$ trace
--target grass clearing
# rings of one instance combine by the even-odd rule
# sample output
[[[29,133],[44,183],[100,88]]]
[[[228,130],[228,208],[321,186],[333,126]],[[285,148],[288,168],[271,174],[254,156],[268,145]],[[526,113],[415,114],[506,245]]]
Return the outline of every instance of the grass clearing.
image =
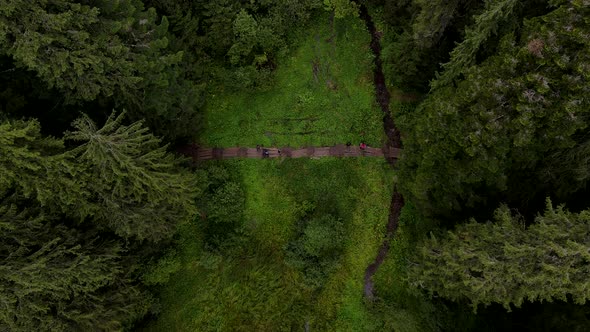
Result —
[[[313,330],[331,330],[337,327],[344,330],[370,324],[363,300],[363,278],[365,268],[373,259],[382,240],[392,187],[392,171],[383,159],[346,159],[325,158],[318,160],[293,159],[279,160],[231,160],[226,166],[242,175],[246,196],[242,235],[230,247],[217,250],[206,250],[198,225],[192,225],[183,230],[180,251],[183,266],[160,291],[162,312],[158,318],[147,327],[147,331],[213,331],[220,330],[243,331],[279,331],[302,330],[307,320]],[[342,219],[347,235],[338,268],[329,275],[324,287],[317,291],[310,291],[303,283],[302,272],[285,263],[285,246],[293,237],[304,210],[309,214],[333,213]]]
[[[397,231],[385,260],[374,277],[376,294],[381,298],[381,302],[377,304],[377,309],[382,312],[383,324],[382,329],[406,332],[421,331],[437,331],[440,327],[434,324],[437,320],[432,318],[437,314],[437,308],[418,290],[410,286],[406,277],[406,271],[409,259],[419,243],[433,226],[433,221],[421,218],[411,203],[407,202],[402,210]]]
[[[230,237],[219,247],[209,245],[203,235],[203,219],[181,230],[179,251],[182,267],[159,289],[162,310],[156,320],[146,323],[146,331],[303,331],[306,324],[313,330],[372,330],[376,324],[363,300],[364,272],[369,263],[373,261],[384,236],[393,185],[393,172],[385,160],[376,158],[332,158],[310,159],[224,160],[223,165],[233,174],[239,174],[239,181],[245,197],[244,209],[235,235]],[[380,146],[384,138],[380,111],[375,102],[372,81],[372,56],[369,49],[370,38],[361,19],[334,20],[333,28],[326,13],[314,21],[314,25],[295,37],[297,48],[286,58],[281,60],[277,68],[274,87],[266,91],[248,92],[230,92],[217,89],[211,94],[205,116],[204,130],[200,134],[199,144],[218,147],[266,145],[294,147],[328,145],[350,141],[356,144],[362,140],[373,146]],[[313,288],[306,284],[304,271],[287,263],[288,247],[301,233],[301,227],[310,219],[327,215],[337,217],[346,231],[337,263],[324,279],[322,288]]]
[[[369,47],[370,38],[361,19],[336,19],[331,27],[329,14],[320,15],[309,28],[297,33],[294,39],[297,46],[286,58],[280,60],[275,75],[273,87],[265,91],[235,92],[223,91],[223,87],[217,87],[210,93],[208,106],[205,113],[205,127],[198,142],[206,146],[224,147],[237,146],[253,146],[260,144],[267,146],[289,146],[293,147],[329,145],[350,141],[356,144],[363,140],[371,146],[381,146],[383,138],[381,116],[374,100],[374,89],[372,83],[372,57]]]

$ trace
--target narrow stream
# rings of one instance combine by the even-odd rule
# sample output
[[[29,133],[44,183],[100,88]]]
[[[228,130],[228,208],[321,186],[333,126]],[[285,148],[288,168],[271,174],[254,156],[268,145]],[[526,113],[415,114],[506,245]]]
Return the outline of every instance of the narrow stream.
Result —
[[[371,35],[371,49],[374,55],[374,80],[376,99],[383,113],[383,120],[384,130],[387,137],[387,145],[396,148],[402,148],[401,137],[399,131],[396,127],[389,108],[390,98],[390,94],[387,88],[385,78],[382,67],[381,50],[381,32],[377,31],[374,23],[365,6],[361,4],[360,11],[360,17],[365,21],[367,28]],[[404,200],[401,194],[394,190],[390,206],[390,210],[386,230],[386,235],[374,261],[365,269],[364,284],[364,294],[366,298],[372,300],[374,297],[374,288],[373,277],[384,260],[389,250],[391,241],[397,229],[401,210],[404,204]],[[395,159],[387,158],[388,162],[393,166]]]

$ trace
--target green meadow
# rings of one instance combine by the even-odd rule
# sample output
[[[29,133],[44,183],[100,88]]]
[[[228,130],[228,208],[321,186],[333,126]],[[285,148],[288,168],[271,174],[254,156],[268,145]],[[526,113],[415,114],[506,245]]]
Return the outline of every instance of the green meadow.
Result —
[[[327,14],[314,20],[314,25],[293,34],[294,46],[289,55],[279,61],[272,81],[267,89],[247,92],[224,92],[224,86],[215,86],[212,91],[206,111],[204,128],[198,139],[202,145],[219,147],[264,145],[269,146],[288,146],[292,147],[330,145],[351,141],[357,144],[363,139],[369,145],[380,146],[383,135],[381,116],[376,105],[372,81],[372,55],[369,48],[370,37],[360,19],[336,19],[332,25]]]
[[[344,330],[357,330],[362,326],[371,327],[370,313],[365,309],[363,297],[363,279],[365,268],[374,258],[381,242],[387,217],[392,185],[392,175],[388,165],[380,159],[343,159],[325,158],[320,160],[234,160],[222,164],[234,174],[239,174],[245,195],[245,203],[237,231],[220,246],[208,244],[205,240],[213,234],[202,231],[202,221],[184,227],[179,238],[179,252],[181,267],[161,290],[161,314],[148,330],[154,331],[172,330],[177,331],[279,331],[302,330],[306,322],[315,329],[330,330],[338,327]],[[338,263],[322,281],[322,287],[312,288],[306,282],[304,273],[287,262],[287,245],[295,238],[302,218],[332,214],[341,219],[344,236]]]
[[[377,330],[378,326],[363,297],[364,270],[373,260],[383,240],[393,186],[393,170],[384,160],[375,158],[234,160],[202,163],[200,171],[206,178],[222,169],[226,180],[238,184],[244,200],[230,224],[211,223],[210,214],[181,229],[178,236],[177,254],[181,265],[160,290],[161,312],[146,328],[150,331],[302,331],[308,326],[313,330],[339,330],[346,331]],[[206,111],[205,125],[197,140],[204,146],[314,146],[363,141],[379,147],[384,139],[380,112],[375,103],[372,81],[372,56],[369,49],[369,36],[361,19],[334,20],[333,26],[326,14],[313,26],[296,34],[294,50],[278,64],[272,87],[255,93],[214,91]],[[290,253],[310,221],[327,216],[337,221],[338,226],[326,231],[339,239],[328,260],[321,272],[307,269]],[[222,238],[211,244],[210,238]]]

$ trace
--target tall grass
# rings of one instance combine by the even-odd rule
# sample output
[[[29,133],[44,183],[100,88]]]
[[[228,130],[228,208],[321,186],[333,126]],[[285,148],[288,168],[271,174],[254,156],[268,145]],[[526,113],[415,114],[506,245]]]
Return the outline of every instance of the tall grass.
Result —
[[[369,49],[370,38],[361,19],[335,19],[333,31],[328,15],[319,15],[310,28],[296,33],[293,51],[284,58],[279,60],[272,87],[264,91],[224,91],[224,86],[217,86],[211,90],[205,116],[205,129],[199,134],[199,140],[203,145],[223,147],[236,146],[253,146],[260,144],[267,146],[286,146],[297,147],[313,145],[330,145],[349,141],[356,144],[362,140],[371,145],[380,146],[383,135],[380,113],[375,104],[372,80],[372,56]]]
[[[209,250],[203,240],[197,223],[182,230],[179,253],[182,259],[182,267],[160,291],[162,313],[147,329],[154,331],[172,330],[179,331],[279,331],[302,330],[306,322],[316,330],[329,330],[339,326],[344,329],[370,324],[369,313],[363,309],[363,281],[364,269],[373,259],[381,242],[387,217],[392,185],[392,175],[384,161],[377,159],[343,159],[327,158],[319,160],[236,160],[228,163],[229,168],[242,175],[242,182],[247,194],[242,226],[227,246]],[[306,214],[323,214],[328,212],[337,213],[346,228],[346,239],[339,267],[330,274],[324,286],[318,290],[310,290],[304,285],[302,272],[285,263],[285,245],[294,237],[298,221]]]
[[[380,326],[374,315],[365,305],[363,297],[363,280],[365,268],[373,260],[382,241],[393,185],[393,172],[383,159],[347,159],[323,158],[318,160],[308,159],[234,160],[223,162],[232,174],[239,174],[245,201],[240,223],[220,246],[210,246],[203,237],[202,219],[180,230],[178,253],[182,261],[180,270],[171,276],[169,282],[159,288],[161,307],[159,317],[148,324],[148,331],[302,331],[307,324],[313,331],[330,330],[353,331],[374,330]],[[201,144],[209,146],[313,146],[362,141],[374,146],[380,146],[384,138],[380,111],[375,103],[372,81],[372,60],[369,48],[370,37],[360,19],[335,20],[333,27],[327,14],[318,16],[313,25],[292,37],[296,42],[291,53],[279,61],[272,87],[263,91],[227,91],[222,85],[211,90],[205,116],[204,129],[197,138]],[[298,227],[304,218],[329,214],[340,218],[347,232],[338,267],[331,271],[320,289],[311,289],[305,285],[303,272],[285,263],[286,247],[297,235]]]

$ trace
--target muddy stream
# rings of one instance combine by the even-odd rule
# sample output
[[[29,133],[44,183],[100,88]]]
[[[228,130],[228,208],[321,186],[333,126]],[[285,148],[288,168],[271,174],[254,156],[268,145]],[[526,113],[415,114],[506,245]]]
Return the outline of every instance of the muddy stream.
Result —
[[[382,33],[376,29],[375,25],[366,7],[363,4],[360,8],[360,16],[365,22],[368,30],[371,35],[371,42],[370,46],[374,56],[374,82],[376,99],[383,113],[383,120],[384,130],[387,137],[386,145],[396,148],[402,148],[401,137],[399,132],[396,127],[390,112],[389,105],[391,96],[387,88],[382,66],[381,51],[381,37]],[[391,241],[397,229],[401,210],[404,204],[404,199],[395,189],[394,191],[390,206],[388,221],[386,228],[386,234],[375,259],[365,270],[364,283],[364,296],[371,301],[374,297],[374,288],[373,277],[384,260],[389,250]],[[389,163],[393,166],[395,161],[393,158],[386,158]]]

